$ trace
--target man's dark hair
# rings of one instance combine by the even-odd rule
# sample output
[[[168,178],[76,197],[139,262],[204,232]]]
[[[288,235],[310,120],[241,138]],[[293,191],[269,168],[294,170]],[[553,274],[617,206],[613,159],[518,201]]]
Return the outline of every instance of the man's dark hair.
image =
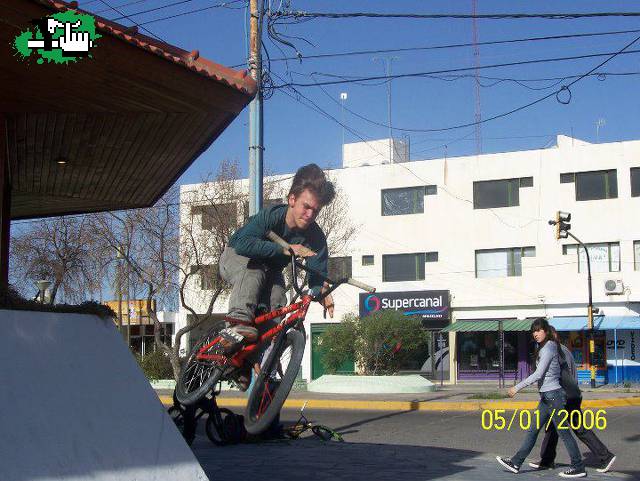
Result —
[[[335,196],[335,190],[332,182],[328,181],[322,169],[317,165],[313,163],[299,168],[294,177],[293,182],[288,195],[292,194],[297,198],[306,188],[315,195],[322,206],[326,206],[332,202]]]

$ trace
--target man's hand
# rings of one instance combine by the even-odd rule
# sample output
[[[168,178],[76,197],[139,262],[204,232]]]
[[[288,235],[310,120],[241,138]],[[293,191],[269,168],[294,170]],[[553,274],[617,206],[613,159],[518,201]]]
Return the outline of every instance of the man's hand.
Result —
[[[515,386],[511,386],[508,391],[508,394],[512,399],[517,393],[516,389],[515,391]]]
[[[333,318],[334,310],[334,302],[331,294],[329,294],[322,300],[322,304],[329,314],[330,318]],[[326,292],[329,288],[328,284],[325,283],[325,284],[322,288],[321,292],[323,293]]]
[[[316,255],[316,253],[303,245],[299,244],[291,244],[290,246],[293,251],[297,257],[310,257]],[[286,249],[284,249],[284,255],[290,255],[290,252]]]

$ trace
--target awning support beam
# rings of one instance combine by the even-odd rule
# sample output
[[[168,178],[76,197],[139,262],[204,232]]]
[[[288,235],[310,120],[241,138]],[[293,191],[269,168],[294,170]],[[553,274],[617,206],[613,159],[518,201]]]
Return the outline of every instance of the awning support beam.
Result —
[[[8,286],[9,260],[10,224],[11,184],[8,157],[7,126],[5,115],[0,114],[0,184],[1,188],[0,199],[0,290],[5,290]]]

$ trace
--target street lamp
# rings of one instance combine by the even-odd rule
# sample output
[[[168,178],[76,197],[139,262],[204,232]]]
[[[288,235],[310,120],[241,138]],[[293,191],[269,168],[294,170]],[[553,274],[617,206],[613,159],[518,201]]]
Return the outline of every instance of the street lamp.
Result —
[[[46,280],[39,280],[35,282],[37,286],[38,287],[40,300],[41,304],[44,304],[44,300],[45,292],[50,286],[53,282]]]
[[[589,251],[582,241],[581,241],[569,231],[571,228],[570,219],[571,221],[571,214],[566,212],[558,211],[554,220],[548,220],[549,224],[556,227],[556,239],[571,237],[584,249],[587,261],[588,287],[588,320],[589,342],[589,357],[587,361],[590,367],[590,373],[591,387],[596,388],[596,370],[593,363],[595,347],[593,323],[593,316],[594,310],[592,300],[592,283]]]

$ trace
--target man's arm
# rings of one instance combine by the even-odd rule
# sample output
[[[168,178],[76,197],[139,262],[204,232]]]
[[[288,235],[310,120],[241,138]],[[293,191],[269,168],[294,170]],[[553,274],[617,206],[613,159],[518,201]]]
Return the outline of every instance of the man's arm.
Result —
[[[262,259],[273,258],[284,254],[283,249],[275,243],[265,239],[268,231],[272,229],[272,225],[274,220],[269,217],[269,210],[263,209],[250,219],[251,220],[237,232],[232,246],[235,250],[237,254],[254,259]]]

